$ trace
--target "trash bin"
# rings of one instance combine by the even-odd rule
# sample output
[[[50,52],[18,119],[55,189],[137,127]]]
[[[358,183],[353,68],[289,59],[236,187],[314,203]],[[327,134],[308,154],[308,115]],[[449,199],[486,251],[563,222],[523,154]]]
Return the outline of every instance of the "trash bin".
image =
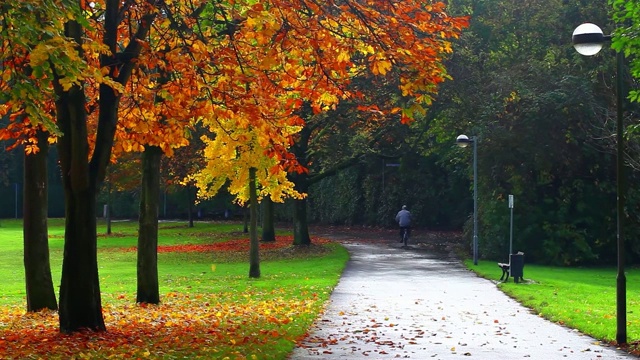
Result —
[[[523,280],[524,257],[524,253],[519,252],[516,254],[510,254],[510,268],[509,266],[510,275],[514,280],[517,284],[521,280]]]

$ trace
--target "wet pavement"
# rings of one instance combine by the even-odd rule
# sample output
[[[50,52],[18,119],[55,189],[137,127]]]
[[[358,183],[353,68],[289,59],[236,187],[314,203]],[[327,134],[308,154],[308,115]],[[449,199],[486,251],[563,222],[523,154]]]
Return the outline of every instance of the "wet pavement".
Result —
[[[422,250],[415,245],[403,250],[398,243],[384,242],[344,242],[352,257],[332,295],[329,304],[310,332],[309,336],[290,356],[291,360],[330,359],[458,359],[465,358],[489,360],[502,359],[636,359],[638,358],[601,343],[578,332],[544,320],[499,291],[494,282],[480,278],[465,268],[456,259]]]

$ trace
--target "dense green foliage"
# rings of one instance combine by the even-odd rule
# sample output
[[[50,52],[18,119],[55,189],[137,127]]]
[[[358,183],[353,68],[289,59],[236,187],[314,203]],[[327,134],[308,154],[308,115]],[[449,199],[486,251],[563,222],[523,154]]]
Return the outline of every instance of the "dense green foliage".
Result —
[[[460,229],[472,205],[468,190],[468,182],[459,174],[450,174],[437,160],[435,156],[421,156],[414,149],[398,159],[384,160],[375,157],[368,159],[358,166],[340,173],[334,177],[327,178],[311,189],[311,213],[315,221],[334,224],[361,224],[386,227],[394,226],[394,216],[405,203],[414,215],[414,226],[432,229]]]
[[[509,212],[507,200],[509,194],[515,195],[514,224],[514,249],[525,252],[529,261],[567,265],[585,263],[612,263],[615,259],[616,222],[615,205],[615,160],[611,138],[614,130],[615,108],[613,53],[604,51],[597,57],[583,58],[570,45],[572,30],[582,22],[600,23],[605,28],[609,27],[606,4],[583,1],[531,1],[516,3],[505,1],[459,1],[457,5],[474,13],[471,27],[458,44],[450,65],[454,81],[445,85],[440,97],[441,102],[432,113],[434,135],[449,142],[459,133],[478,136],[478,168],[480,239],[481,257],[503,259],[509,252]],[[631,217],[626,227],[629,249],[636,249],[637,223]],[[628,208],[635,208],[635,190],[631,187]],[[635,260],[639,252],[633,251],[628,257]],[[458,156],[469,158],[470,154],[459,152]]]

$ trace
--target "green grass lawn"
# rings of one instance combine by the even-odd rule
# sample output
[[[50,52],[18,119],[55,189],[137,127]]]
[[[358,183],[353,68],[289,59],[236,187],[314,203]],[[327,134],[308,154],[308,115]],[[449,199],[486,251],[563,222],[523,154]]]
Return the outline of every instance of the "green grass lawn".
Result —
[[[315,245],[310,248],[290,246],[291,240],[285,240],[287,245],[271,250],[261,250],[261,279],[249,279],[248,253],[228,251],[175,251],[159,252],[158,262],[160,289],[162,304],[157,306],[143,306],[135,304],[136,280],[136,252],[131,249],[137,244],[137,222],[116,222],[112,224],[112,234],[107,237],[104,223],[98,226],[98,261],[104,315],[108,331],[104,334],[77,334],[70,337],[58,334],[57,313],[25,314],[26,304],[24,282],[22,222],[2,219],[0,229],[0,341],[0,357],[10,353],[18,359],[28,353],[30,357],[69,358],[69,349],[75,349],[73,356],[91,358],[124,357],[141,358],[148,357],[168,359],[181,358],[284,359],[322,310],[348,259],[348,254],[344,248],[334,243]],[[168,222],[160,224],[159,246],[246,242],[248,235],[242,233],[242,223],[196,223],[195,227],[189,229],[185,223]],[[52,275],[57,294],[60,281],[63,247],[64,222],[60,219],[50,219],[49,226]],[[278,238],[288,238],[291,234],[278,234]]]
[[[498,287],[504,292],[540,315],[550,320],[579,330],[596,338],[610,342],[615,341],[616,331],[616,280],[617,270],[613,267],[591,268],[578,267],[574,268],[545,266],[525,264],[524,273],[525,282],[515,283],[511,277],[508,282],[499,283]],[[640,268],[630,268],[626,270],[627,286],[627,325],[628,343],[633,344],[640,340],[640,302],[638,298],[640,291]],[[495,262],[481,260],[477,266],[466,260],[465,265],[483,277],[497,281],[502,273]]]
[[[28,354],[34,358],[68,359],[73,348],[73,356],[91,358],[121,357],[174,359],[179,358],[284,359],[316,318],[337,282],[348,258],[346,250],[335,243],[304,250],[290,246],[261,252],[261,279],[248,279],[248,253],[228,251],[171,251],[159,253],[159,275],[162,304],[157,306],[135,305],[136,277],[136,252],[131,250],[137,243],[137,222],[116,222],[112,224],[112,234],[107,237],[105,224],[98,224],[98,255],[101,286],[107,334],[78,334],[65,338],[57,332],[57,316],[54,311],[26,315],[21,221],[1,220],[0,229],[0,340],[0,354]],[[579,330],[596,338],[611,342],[616,338],[616,268],[566,268],[525,264],[524,282],[517,284],[512,281],[497,284],[501,290],[547,319]],[[196,223],[195,228],[187,228],[186,223],[168,222],[160,224],[159,246],[225,244],[246,240],[247,235],[242,233],[242,223]],[[627,323],[628,342],[635,345],[640,339],[640,305],[637,295],[640,291],[640,269],[630,267],[627,271]],[[64,226],[63,219],[50,219],[49,224],[51,264],[56,292],[60,281]],[[493,261],[482,261],[476,266],[467,260],[466,265],[481,276],[498,281],[501,271]],[[280,239],[290,234],[277,234]]]

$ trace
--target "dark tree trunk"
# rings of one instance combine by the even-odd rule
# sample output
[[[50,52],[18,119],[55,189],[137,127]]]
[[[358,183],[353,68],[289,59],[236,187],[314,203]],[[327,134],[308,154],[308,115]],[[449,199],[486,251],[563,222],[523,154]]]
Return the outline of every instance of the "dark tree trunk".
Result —
[[[102,312],[97,257],[96,199],[99,186],[103,182],[110,158],[115,135],[120,97],[110,85],[104,84],[99,85],[99,111],[94,150],[89,161],[86,99],[82,84],[75,84],[68,89],[64,89],[55,75],[54,87],[57,97],[56,101],[57,123],[63,135],[57,140],[65,195],[65,239],[60,290],[59,319],[61,332],[68,333],[87,329],[98,331],[106,331]],[[104,43],[112,53],[100,55],[100,63],[103,68],[108,69],[110,78],[123,85],[128,82],[142,47],[141,40],[145,38],[158,13],[151,11],[142,17],[133,40],[120,50],[117,35],[120,20],[119,1],[107,1],[104,13]],[[84,28],[74,20],[65,23],[65,35],[74,40],[79,58],[84,56],[82,48]]]
[[[89,151],[86,128],[86,115],[84,111],[84,95],[78,88],[63,95],[60,100],[64,105],[58,106],[59,118],[58,122],[64,135],[58,142],[65,196],[65,235],[64,252],[60,290],[60,300],[59,319],[61,332],[68,333],[87,328],[96,331],[106,330],[102,314],[97,258],[96,209],[96,188],[97,180],[94,173],[90,171],[87,159]]]
[[[256,168],[250,168],[249,173],[250,209],[250,263],[249,278],[260,278],[259,243],[257,232],[258,201],[257,200]]]
[[[112,234],[111,219],[111,180],[110,178],[108,184],[107,200],[106,219],[107,235],[111,235]]]
[[[274,215],[274,204],[272,200],[267,196],[263,201],[262,206],[263,204],[262,235],[262,242],[275,242],[276,240],[275,236]]]
[[[293,221],[294,233],[293,245],[311,245],[311,240],[309,233],[307,214],[307,199],[294,199]],[[309,143],[311,136],[311,130],[305,126],[301,131],[299,136],[293,148],[293,151],[301,165],[307,168],[308,164],[308,155]],[[297,191],[304,194],[308,193],[309,184],[308,180],[309,176],[305,172],[298,174],[292,174],[290,177],[294,184]]]
[[[48,132],[37,131],[39,153],[24,156],[24,221],[23,225],[25,278],[26,284],[27,311],[33,312],[43,309],[58,309],[51,273],[48,239],[48,176],[47,172]]]
[[[137,266],[137,302],[156,304],[160,303],[157,261],[159,203],[160,189],[160,163],[162,154],[162,150],[158,147],[154,146],[147,146],[143,154],[143,169],[142,188],[140,205]]]
[[[81,86],[73,86],[67,91],[57,91],[58,97],[56,104],[58,125],[64,135],[58,141],[59,152],[65,196],[65,238],[60,291],[60,305],[59,310],[60,332],[67,333],[88,329],[99,331],[106,331],[102,312],[97,257],[96,202],[98,179],[103,178],[113,139],[113,132],[110,137],[111,142],[104,143],[104,139],[98,136],[93,158],[102,158],[101,162],[91,164],[87,161],[89,153],[85,96]],[[114,120],[113,127],[114,131],[118,103],[112,89],[110,94],[101,92],[101,101],[113,100],[111,108],[101,110],[100,117],[111,116]],[[67,24],[67,33],[81,44],[82,28],[77,23],[71,22]]]
[[[248,206],[245,205],[243,208],[243,221],[244,225],[243,229],[243,233],[249,233],[249,222],[250,218],[249,214],[249,210]]]
[[[311,245],[311,239],[309,233],[308,221],[307,216],[307,204],[306,199],[298,199],[294,200],[294,220],[293,218],[294,225],[294,238],[293,245]]]
[[[191,193],[192,191],[192,187],[189,183],[187,186],[187,191],[188,211],[188,227],[190,228],[194,227],[193,212],[193,202]]]
[[[67,180],[65,185],[66,217],[64,254],[60,292],[60,305],[59,316],[61,332],[68,333],[87,328],[96,331],[106,331],[102,313],[97,258],[96,212],[95,191],[93,187],[86,187],[79,189],[75,189],[67,185],[74,180]],[[68,178],[76,176],[64,176]]]

